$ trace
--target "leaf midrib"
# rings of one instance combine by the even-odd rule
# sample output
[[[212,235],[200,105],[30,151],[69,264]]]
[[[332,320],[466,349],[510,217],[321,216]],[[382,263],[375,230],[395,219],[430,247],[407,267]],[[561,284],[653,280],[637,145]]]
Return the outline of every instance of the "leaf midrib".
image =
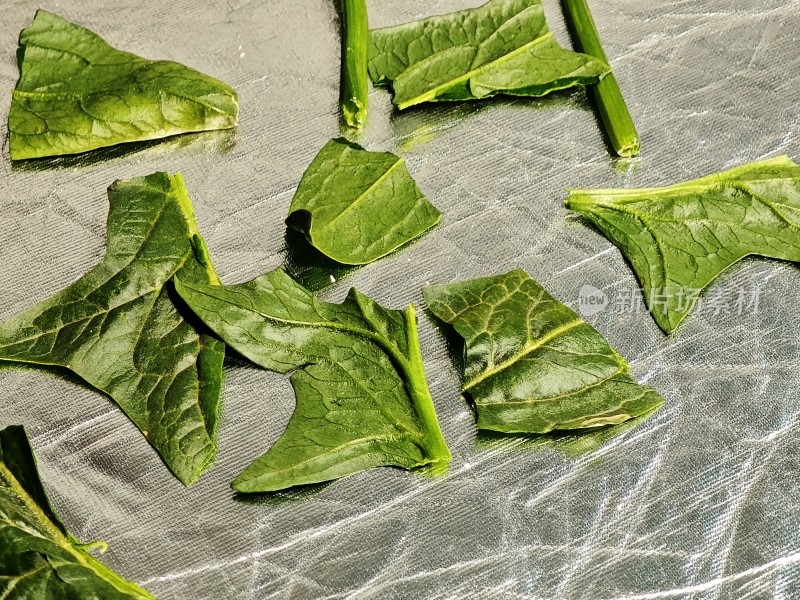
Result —
[[[276,323],[312,329],[317,328],[327,328],[360,336],[367,339],[379,347],[384,354],[388,356],[394,367],[400,371],[399,375],[406,393],[417,417],[423,424],[422,431],[405,430],[410,434],[415,435],[422,434],[419,439],[430,442],[427,419],[424,406],[420,406],[421,399],[417,397],[419,393],[419,387],[424,387],[426,393],[429,394],[423,371],[421,375],[417,373],[411,360],[406,358],[400,351],[388,338],[368,330],[330,321],[316,321],[306,322],[283,318],[267,314],[253,308],[246,308],[227,299],[212,295],[190,284],[181,281],[181,285],[199,294],[242,310],[246,310],[266,320]],[[416,319],[413,315],[405,315],[406,328],[409,329],[409,319]],[[421,379],[422,386],[417,379]]]
[[[12,95],[33,98],[40,98],[68,99],[81,100],[91,96],[107,94],[112,90],[102,89],[88,92],[35,92],[19,90],[12,90]],[[140,86],[143,91],[152,91],[161,93],[195,103],[221,115],[232,116],[218,107],[199,99],[174,92],[161,87],[151,86]],[[106,122],[89,113],[85,113],[95,120]],[[125,90],[131,89],[131,85],[120,89]],[[86,112],[82,107],[81,111]],[[40,134],[29,134],[32,135],[42,135]],[[15,132],[15,135],[20,135]]]
[[[469,80],[482,72],[490,70],[497,64],[507,60],[553,37],[553,33],[549,31],[544,34],[525,44],[501,56],[494,60],[475,68],[471,66],[469,71],[465,74],[441,84],[407,101],[398,104],[398,108],[401,110],[415,104],[435,99],[438,93],[451,87]],[[480,44],[474,46],[470,44],[463,44],[466,46],[472,46],[479,49]],[[459,46],[453,46],[454,49]]]
[[[700,179],[658,187],[642,188],[630,188],[626,189],[614,188],[581,189],[571,188],[565,190],[572,196],[581,196],[589,198],[592,204],[607,206],[609,203],[598,198],[602,196],[612,198],[611,203],[630,203],[645,200],[653,196],[669,195],[678,192],[695,192],[700,193],[707,190],[719,187],[739,187],[747,183],[759,182],[782,181],[789,179],[798,179],[797,176],[782,177],[778,176],[769,178],[749,179],[738,177],[716,177],[712,174]]]
[[[625,374],[625,368],[618,364],[618,368],[610,375],[592,383],[570,391],[555,395],[536,398],[523,398],[510,401],[490,402],[475,400],[475,404],[487,407],[494,407],[502,405],[514,406],[519,405],[530,405],[550,402],[576,395],[600,386],[611,381],[618,381],[622,383],[632,383],[623,379],[616,379],[621,375]]]
[[[73,545],[68,536],[63,533],[45,514],[38,503],[31,497],[7,467],[4,462],[0,459],[0,471],[9,483],[13,491],[21,500],[25,506],[37,519],[51,537],[46,539],[56,544],[71,555],[77,563],[90,571],[96,576],[115,588],[118,592],[140,598],[153,598],[145,590],[143,595],[137,585],[130,582],[90,555],[84,553]],[[34,535],[28,531],[28,535]]]
[[[389,434],[368,436],[349,441],[332,448],[325,447],[326,451],[325,454],[316,455],[294,463],[290,467],[269,471],[265,476],[264,474],[245,477],[236,477],[235,485],[237,481],[242,482],[257,481],[267,479],[281,479],[294,471],[304,466],[315,462],[325,458],[327,454],[334,453],[346,448],[357,446],[366,445],[375,441],[388,441],[399,440],[403,435],[415,438],[416,439],[421,439],[417,436],[409,436],[410,431],[398,436]],[[421,452],[423,459],[423,464],[427,464],[434,461],[425,458],[425,451]]]
[[[357,205],[363,201],[386,180],[398,165],[402,165],[405,161],[402,157],[397,156],[395,162],[365,190],[354,199],[348,206],[332,219],[319,228],[320,233],[331,227],[346,214],[354,210]],[[313,219],[309,230],[313,231]]]
[[[551,330],[544,335],[538,338],[532,343],[529,339],[522,349],[507,359],[496,365],[486,370],[463,385],[462,390],[467,391],[485,380],[498,374],[516,363],[554,339],[575,328],[586,323],[580,319],[575,319],[565,324]]]
[[[68,543],[68,541],[61,530],[49,519],[41,508],[22,486],[17,479],[6,465],[4,461],[0,459],[0,471],[9,483],[14,493],[21,498],[26,508],[32,512],[39,521],[42,526],[55,538],[60,542],[62,541]],[[72,548],[71,543],[68,548]]]
[[[0,460],[0,471],[9,483],[13,491],[21,500],[25,506],[37,519],[50,536],[49,540],[55,543],[70,554],[79,564],[87,569],[122,593],[130,594],[134,592],[124,590],[124,587],[136,584],[132,584],[92,557],[86,556],[72,544],[68,536],[63,533],[45,514],[38,503],[33,499],[21,485],[2,460]],[[148,597],[140,595],[136,590],[136,595],[140,597]],[[117,584],[123,585],[122,590]],[[100,568],[93,564],[94,561]],[[29,531],[28,535],[32,535]]]

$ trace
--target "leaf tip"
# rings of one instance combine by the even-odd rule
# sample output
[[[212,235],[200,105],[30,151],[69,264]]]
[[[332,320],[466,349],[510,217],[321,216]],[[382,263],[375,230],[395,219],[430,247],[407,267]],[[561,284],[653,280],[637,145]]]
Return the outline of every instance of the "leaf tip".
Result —
[[[246,494],[250,494],[267,491],[271,490],[260,489],[253,477],[247,474],[249,469],[247,469],[237,476],[236,476],[230,484],[231,489],[236,492]]]

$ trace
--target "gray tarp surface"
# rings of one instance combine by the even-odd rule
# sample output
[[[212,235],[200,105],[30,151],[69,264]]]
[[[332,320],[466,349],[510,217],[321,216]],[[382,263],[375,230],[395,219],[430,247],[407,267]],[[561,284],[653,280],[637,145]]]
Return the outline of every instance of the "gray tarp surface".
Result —
[[[565,187],[661,186],[781,153],[800,159],[800,0],[591,0],[595,18],[644,143],[640,159],[612,160],[583,91],[536,101],[519,99],[432,106],[396,113],[385,90],[372,91],[369,123],[360,141],[370,149],[400,152],[423,191],[446,214],[442,225],[400,253],[340,277],[321,293],[338,302],[352,285],[391,308],[422,303],[421,286],[524,268],[563,302],[577,308],[580,288],[593,285],[609,298],[605,309],[588,318],[631,363],[635,377],[656,387],[666,397],[665,407],[646,422],[612,436],[595,435],[557,440],[477,440],[471,414],[459,394],[459,382],[441,335],[420,312],[420,335],[432,393],[454,458],[449,476],[432,480],[390,468],[358,474],[311,493],[246,503],[233,498],[228,482],[279,436],[294,406],[288,379],[246,364],[228,364],[217,462],[196,485],[186,490],[168,471],[134,426],[109,400],[71,381],[19,367],[0,369],[0,426],[18,422],[28,426],[46,485],[67,525],[80,539],[109,541],[103,561],[164,599],[291,598],[461,598],[700,599],[800,597],[800,397],[800,273],[796,266],[756,259],[737,264],[715,284],[714,301],[692,314],[680,330],[667,339],[641,307],[635,278],[616,248],[562,208]],[[184,173],[200,227],[224,282],[242,282],[279,265],[286,258],[283,220],[302,172],[325,142],[338,134],[339,41],[334,3],[327,0],[83,1],[41,4],[100,33],[115,46],[144,56],[177,60],[230,83],[241,95],[239,131],[181,138],[105,160],[70,159],[46,169],[12,167],[5,147],[0,158],[0,320],[8,317],[70,283],[100,260],[105,246],[106,188],[115,180],[163,170]],[[16,38],[40,4],[31,0],[0,1],[0,114],[5,122],[14,82]],[[369,0],[371,25],[380,27],[479,4],[476,0]],[[569,44],[558,2],[545,0],[546,13],[558,40]]]

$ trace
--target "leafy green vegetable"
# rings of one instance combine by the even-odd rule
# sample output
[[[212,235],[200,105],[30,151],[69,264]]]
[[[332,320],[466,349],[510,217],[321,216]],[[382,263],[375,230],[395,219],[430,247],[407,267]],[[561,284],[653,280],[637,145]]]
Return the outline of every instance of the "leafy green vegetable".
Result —
[[[335,479],[372,467],[391,465],[409,468],[430,464],[446,464],[451,457],[442,436],[425,379],[413,305],[402,311],[385,309],[353,288],[342,305],[323,303],[280,269],[241,285],[209,286],[176,279],[176,289],[193,311],[235,350],[262,367],[282,373],[290,373],[298,404],[282,437],[263,455],[234,480],[233,489],[243,492],[263,492]]]
[[[349,126],[359,128],[363,126],[367,116],[368,96],[367,56],[368,38],[368,20],[366,0],[342,0],[342,66],[340,100],[344,120]]]
[[[20,78],[13,93],[8,122],[10,156],[14,160],[78,153],[126,142],[149,140],[189,132],[230,128],[236,126],[238,113],[237,95],[231,88],[219,81],[175,62],[148,60],[113,48],[97,35],[50,12],[38,10],[32,24],[22,31],[19,42]]]
[[[40,480],[34,456],[24,429],[19,426],[10,426],[0,431],[0,598],[7,600],[129,600],[133,599],[152,600],[153,596],[138,586],[126,580],[89,554],[86,549],[93,546],[105,547],[103,543],[84,545],[77,541],[65,528],[53,510]]]
[[[661,404],[652,409],[622,423],[587,430],[585,429],[552,432],[533,436],[521,433],[517,434],[505,433],[488,430],[479,430],[476,440],[476,448],[481,451],[492,450],[537,450],[550,449],[559,451],[570,458],[576,458],[597,451],[613,439],[617,439],[626,432],[637,428],[650,418],[660,409]]]
[[[541,96],[553,91],[576,85],[596,82],[611,70],[605,62],[587,55],[562,49],[549,32],[540,0],[492,0],[479,7],[392,27],[370,31],[369,70],[372,80],[377,84],[391,83],[394,93],[394,103],[402,109],[427,101],[448,100],[466,100],[491,96],[499,93],[522,96]]]
[[[109,188],[108,245],[103,261],[72,285],[0,325],[0,360],[64,367],[75,373],[90,385],[111,397],[142,431],[177,477],[187,485],[196,479],[214,456],[218,406],[221,385],[224,344],[205,330],[175,296],[170,280],[177,273],[186,282],[219,283],[197,229],[192,209],[181,175],[159,173],[115,183]]]
[[[604,190],[570,190],[566,206],[582,214],[619,248],[631,264],[643,287],[645,299],[656,322],[667,333],[672,332],[693,307],[700,292],[724,270],[748,254],[791,261],[800,261],[800,167],[785,156],[749,164],[720,173],[663,188]]]
[[[628,363],[608,345],[604,338],[573,311],[556,300],[522,270],[515,270],[507,274],[451,284],[430,286],[422,290],[432,314],[453,327],[465,342],[465,381],[462,388],[475,404],[478,428],[506,432],[544,433],[556,429],[588,428],[620,423],[644,413],[663,403],[663,399],[651,388],[637,383],[630,377]]]
[[[366,264],[384,256],[436,224],[442,215],[422,194],[409,173],[402,158],[390,153],[370,152],[343,139],[328,141],[304,174],[291,205],[287,224],[303,233],[312,245],[325,255],[342,264]]]
[[[614,74],[610,73],[600,81],[587,87],[589,94],[596,105],[614,151],[621,157],[631,157],[638,154],[640,147],[639,137]],[[588,6],[587,0],[562,0],[566,17],[574,38],[577,49],[608,63],[608,60],[602,46],[597,29]]]

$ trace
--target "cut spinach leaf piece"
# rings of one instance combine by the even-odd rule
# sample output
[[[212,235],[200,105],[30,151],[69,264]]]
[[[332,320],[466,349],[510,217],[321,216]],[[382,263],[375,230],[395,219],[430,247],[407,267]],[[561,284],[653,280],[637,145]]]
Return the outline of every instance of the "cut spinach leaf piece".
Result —
[[[231,347],[261,367],[290,375],[297,405],[285,431],[275,444],[234,480],[232,487],[239,492],[270,492],[294,486],[328,481],[374,467],[389,465],[410,468],[426,465],[445,466],[451,457],[441,433],[425,376],[417,334],[417,324],[413,305],[401,311],[385,309],[353,288],[342,305],[323,302],[294,280],[281,268],[243,284],[222,286],[203,285],[176,278],[176,290],[195,313]]]
[[[176,476],[186,484],[193,482],[213,459],[225,345],[201,324],[176,296],[170,279],[178,273],[185,282],[219,283],[198,230],[190,201],[181,176],[157,173],[148,176],[116,182],[109,188],[108,242],[104,260],[72,285],[0,325],[0,360],[66,368],[115,401],[139,428]]]
[[[595,83],[611,70],[603,60],[561,48],[548,29],[541,0],[491,0],[479,7],[387,28],[370,30],[368,65],[370,76],[375,84],[390,84],[394,92],[394,103],[402,109],[427,101],[476,99],[501,94],[538,97],[553,91],[581,84]]]
[[[125,579],[95,558],[86,550],[90,547],[105,547],[104,543],[82,544],[68,532],[52,508],[39,477],[35,458],[24,428],[20,426],[10,426],[0,431],[0,598],[7,600],[58,600],[63,599],[154,600],[153,596],[135,584]]]
[[[317,155],[304,174],[291,204],[287,225],[303,233],[311,245],[328,257],[342,264],[357,265],[369,263],[389,253],[408,242],[439,222],[441,214],[421,192],[408,171],[402,158],[387,152],[372,152],[343,139],[335,139],[328,142]]]
[[[800,261],[800,167],[785,155],[667,187],[643,189],[570,190],[566,206],[584,216],[605,236],[619,248],[633,268],[643,288],[645,300],[656,323],[667,333],[671,333],[694,307],[699,294],[723,271],[745,256],[754,255],[796,262]]]
[[[10,157],[14,160],[78,153],[126,142],[150,140],[190,132],[231,128],[237,124],[238,102],[235,91],[222,82],[176,62],[148,60],[113,48],[95,33],[44,10],[38,10],[31,25],[21,31],[18,49],[20,76],[12,96],[8,124]]]
[[[589,428],[620,423],[649,411],[663,403],[661,396],[652,388],[638,383],[631,378],[628,364],[601,335],[569,308],[554,298],[519,268],[507,274],[424,288],[423,294],[430,311],[440,320],[453,327],[465,343],[463,392],[475,403],[478,428],[504,432],[544,433],[554,430]]]

